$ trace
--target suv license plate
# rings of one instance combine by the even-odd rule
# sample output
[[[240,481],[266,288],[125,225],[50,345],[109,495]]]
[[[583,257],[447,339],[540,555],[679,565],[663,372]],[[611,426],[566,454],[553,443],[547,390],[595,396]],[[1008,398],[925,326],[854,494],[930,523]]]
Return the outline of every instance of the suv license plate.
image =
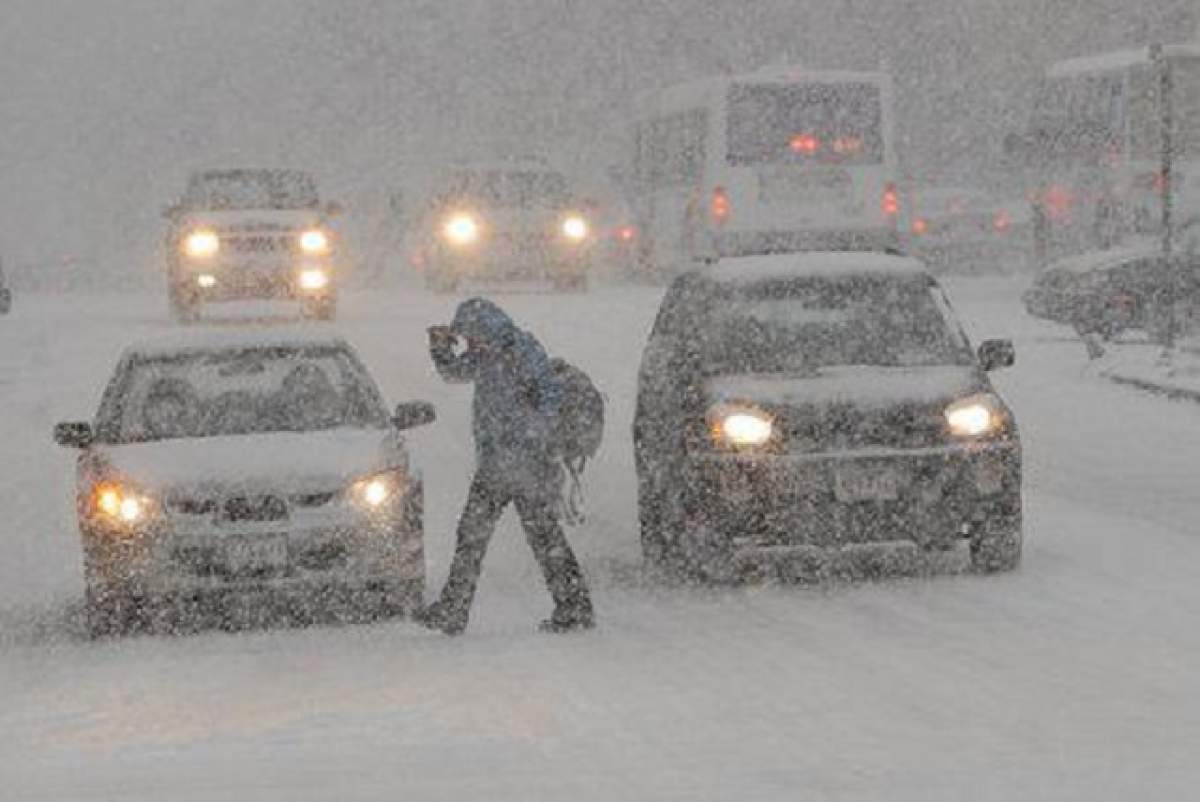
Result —
[[[226,560],[229,571],[234,574],[281,570],[287,568],[288,554],[287,536],[271,536],[258,538],[236,538],[229,541],[226,546]]]
[[[888,466],[855,465],[838,468],[835,473],[835,495],[839,501],[847,502],[895,500],[899,495],[899,475],[895,468]]]

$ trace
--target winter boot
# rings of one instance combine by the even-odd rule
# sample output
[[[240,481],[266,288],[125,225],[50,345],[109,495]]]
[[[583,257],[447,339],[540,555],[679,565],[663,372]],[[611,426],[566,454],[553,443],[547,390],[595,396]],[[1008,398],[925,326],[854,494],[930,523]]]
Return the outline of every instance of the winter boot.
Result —
[[[427,629],[439,631],[448,636],[457,636],[463,633],[467,624],[467,618],[465,614],[450,612],[440,601],[419,609],[412,616],[413,620],[421,626]]]

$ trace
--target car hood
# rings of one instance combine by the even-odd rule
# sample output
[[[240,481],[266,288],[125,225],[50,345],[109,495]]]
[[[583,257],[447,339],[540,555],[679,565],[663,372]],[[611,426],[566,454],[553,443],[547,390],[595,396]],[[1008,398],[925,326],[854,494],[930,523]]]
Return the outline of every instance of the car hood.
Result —
[[[926,405],[961,398],[987,389],[986,381],[974,367],[950,365],[925,367],[842,366],[825,368],[804,375],[725,375],[709,378],[705,384],[709,398],[717,402],[732,401],[754,402],[774,407],[799,407],[847,404],[860,408],[883,408],[901,405]]]
[[[354,478],[380,470],[406,466],[406,456],[399,436],[387,430],[340,429],[327,432],[287,433],[184,439],[101,447],[97,455],[104,471],[149,490],[226,487],[268,488],[293,492],[325,492],[343,486]]]

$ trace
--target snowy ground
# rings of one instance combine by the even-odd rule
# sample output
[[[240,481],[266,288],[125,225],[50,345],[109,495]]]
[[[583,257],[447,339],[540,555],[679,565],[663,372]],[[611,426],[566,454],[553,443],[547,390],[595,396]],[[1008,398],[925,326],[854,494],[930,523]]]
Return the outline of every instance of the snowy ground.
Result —
[[[122,343],[170,329],[160,297],[21,297],[0,332],[0,798],[27,800],[628,799],[1193,800],[1200,782],[1200,580],[1200,409],[1111,384],[1090,370],[1078,339],[1023,316],[1011,279],[951,282],[951,292],[975,336],[1015,336],[1019,365],[998,379],[1023,428],[1027,465],[1027,553],[1021,571],[992,579],[956,574],[817,588],[769,587],[717,592],[650,589],[639,583],[629,428],[637,357],[658,298],[649,288],[611,288],[580,296],[520,295],[501,300],[551,347],[592,371],[610,397],[612,425],[605,451],[588,479],[591,522],[573,535],[596,589],[600,628],[588,635],[554,638],[533,632],[549,604],[514,520],[506,518],[492,548],[471,630],[458,641],[422,633],[408,623],[86,642],[70,621],[82,587],[70,495],[72,456],[49,443],[53,421],[90,417]],[[437,382],[424,351],[423,327],[449,315],[454,301],[398,289],[346,298],[340,327],[360,348],[392,402],[421,397],[437,403],[442,421],[416,437],[430,492],[428,526],[431,579],[441,582],[470,458],[466,391]]]

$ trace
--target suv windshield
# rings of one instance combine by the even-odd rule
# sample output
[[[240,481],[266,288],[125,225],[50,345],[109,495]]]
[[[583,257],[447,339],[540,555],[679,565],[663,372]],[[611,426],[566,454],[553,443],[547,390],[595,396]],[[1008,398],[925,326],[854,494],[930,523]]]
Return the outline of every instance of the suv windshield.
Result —
[[[356,360],[346,351],[330,347],[291,348],[279,347],[192,353],[134,360],[119,378],[116,392],[106,397],[99,420],[102,440],[124,443],[234,435],[325,430],[342,427],[365,428],[385,426],[386,414],[379,393]]]
[[[939,289],[924,277],[900,279],[862,276],[839,278],[811,278],[770,281],[746,285],[721,285],[714,297],[703,334],[702,358],[706,374],[763,373],[805,373],[824,367],[858,365],[909,367],[972,363],[968,344],[951,317],[949,307]]]
[[[192,208],[212,210],[268,209],[309,209],[317,207],[319,202],[314,179],[306,173],[289,170],[243,170],[211,171],[192,178],[185,196],[185,204]]]

